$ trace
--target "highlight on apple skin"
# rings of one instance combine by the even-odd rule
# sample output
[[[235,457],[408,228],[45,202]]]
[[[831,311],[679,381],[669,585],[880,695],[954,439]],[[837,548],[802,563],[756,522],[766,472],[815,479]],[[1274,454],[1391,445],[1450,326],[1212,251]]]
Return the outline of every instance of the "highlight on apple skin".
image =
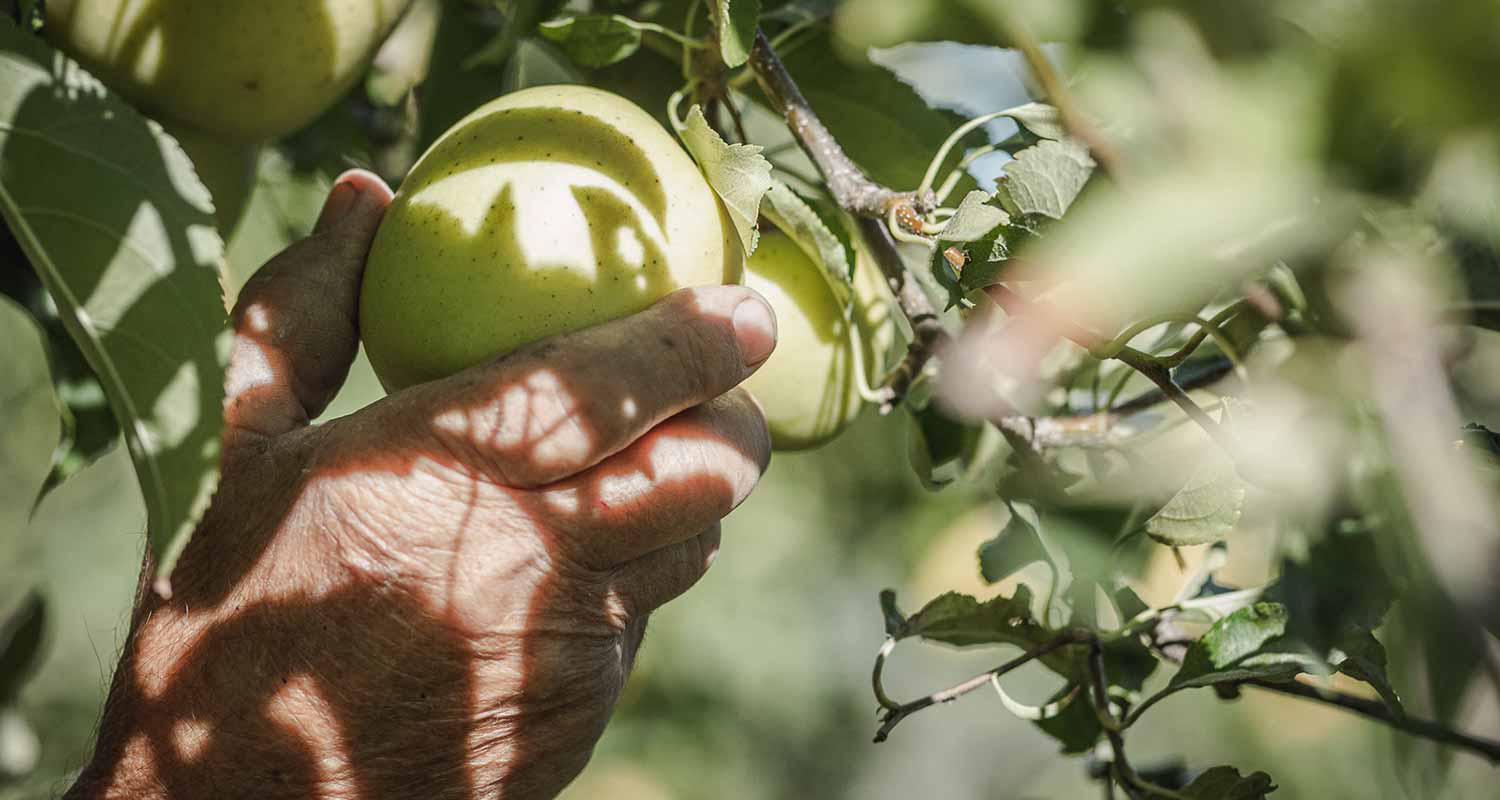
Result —
[[[680,144],[653,117],[625,98],[590,87],[558,85],[521,90],[485,104],[438,138],[412,169],[387,212],[370,251],[362,287],[359,325],[370,363],[388,392],[449,375],[536,340],[584,328],[639,311],[681,287],[738,282],[744,264],[740,248],[716,195]]]

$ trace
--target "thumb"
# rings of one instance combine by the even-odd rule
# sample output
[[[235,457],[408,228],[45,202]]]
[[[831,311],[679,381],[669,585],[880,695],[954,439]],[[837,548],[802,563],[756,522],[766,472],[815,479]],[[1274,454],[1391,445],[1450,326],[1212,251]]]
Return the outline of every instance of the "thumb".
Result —
[[[360,281],[368,251],[393,193],[380,178],[364,170],[352,170],[339,176],[327,197],[312,235],[290,246],[257,271],[243,288],[231,316],[234,338],[226,380],[226,435],[276,436],[303,425],[323,411],[345,379],[358,345],[357,309]]]

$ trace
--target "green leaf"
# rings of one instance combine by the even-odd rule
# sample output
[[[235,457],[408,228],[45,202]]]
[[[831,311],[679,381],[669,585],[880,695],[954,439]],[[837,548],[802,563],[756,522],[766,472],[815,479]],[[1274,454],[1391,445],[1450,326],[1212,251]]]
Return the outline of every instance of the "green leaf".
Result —
[[[470,39],[478,35],[483,44],[476,48],[477,41],[467,41],[461,63],[464,71],[484,66],[499,66],[509,60],[519,42],[534,31],[540,21],[551,17],[559,12],[565,0],[508,0],[500,5],[501,15],[493,15],[493,9],[455,7],[450,5],[443,9],[443,18],[467,30]],[[486,31],[494,29],[491,21],[478,12],[486,12],[501,19],[498,32],[482,38]],[[441,57],[447,49],[444,45],[442,31],[434,48],[434,54]],[[455,51],[447,55],[461,55]]]
[[[836,239],[844,255],[844,260],[848,267],[848,279],[852,282],[857,266],[857,255],[853,239],[848,228],[849,217],[826,195],[797,192],[798,197],[818,216],[824,226]]]
[[[955,592],[948,592],[936,598],[906,620],[894,636],[898,639],[916,637],[962,647],[981,644],[1010,644],[1025,648],[1033,647],[1046,642],[1051,636],[1048,630],[1034,620],[1031,613],[1032,598],[1029,590],[1021,585],[1012,597],[997,597],[982,603],[971,596]]]
[[[1243,777],[1238,770],[1229,766],[1218,766],[1205,771],[1179,793],[1190,800],[1262,800],[1277,788],[1269,775],[1263,772],[1256,772]]]
[[[1391,710],[1399,716],[1405,716],[1404,707],[1387,674],[1387,656],[1384,646],[1370,632],[1363,630],[1351,630],[1340,642],[1338,647],[1330,657],[1330,664],[1336,667],[1340,673],[1369,684],[1376,691]]]
[[[597,68],[616,63],[634,54],[641,46],[642,32],[631,19],[617,15],[587,15],[561,18],[541,23],[538,29],[541,36],[557,44],[576,63],[584,67]]]
[[[217,483],[225,366],[229,341],[218,275],[224,249],[215,227],[211,200],[178,144],[77,67],[58,68],[58,55],[5,20],[0,30],[0,211],[57,305],[64,322],[98,377],[125,435],[148,511],[148,535],[161,587],[209,501]]]
[[[700,107],[695,105],[677,131],[685,145],[702,170],[708,182],[723,201],[739,236],[746,256],[753,252],[759,239],[758,221],[762,199],[772,188],[771,163],[761,155],[762,147],[755,145],[726,143],[708,124]]]
[[[981,545],[979,550],[980,572],[985,581],[992,583],[998,582],[1031,563],[1049,560],[1049,555],[1036,529],[1019,513],[1013,509],[1005,526],[997,536]]]
[[[1289,633],[1306,642],[1316,652],[1325,653],[1345,640],[1351,630],[1371,631],[1380,626],[1396,595],[1396,585],[1380,558],[1378,542],[1362,520],[1349,519],[1338,523],[1307,551],[1303,558],[1289,558],[1283,562],[1281,574],[1267,597],[1285,604],[1290,614]]]
[[[934,490],[950,484],[962,476],[978,447],[981,436],[981,426],[954,419],[930,403],[920,408],[908,406],[911,422],[908,427],[908,455],[914,473],[925,488]]]
[[[1160,662],[1147,646],[1137,637],[1110,640],[1104,643],[1103,650],[1106,674],[1111,687],[1119,687],[1133,693],[1141,690],[1147,680],[1156,670]]]
[[[7,228],[0,224],[0,294],[11,298],[28,312],[42,332],[42,349],[35,357],[44,360],[58,404],[52,417],[61,416],[60,439],[52,423],[47,423],[55,450],[51,454],[51,469],[39,493],[26,500],[15,500],[14,509],[29,509],[50,491],[77,471],[114,448],[120,438],[120,430],[96,375],[59,317],[58,309]]]
[[[1002,202],[1014,213],[1040,215],[1060,220],[1092,175],[1095,164],[1086,147],[1075,139],[1060,140],[1044,140],[1015,154],[1014,160],[1006,165],[998,193]]]
[[[1146,524],[1146,532],[1155,540],[1169,546],[1187,546],[1207,544],[1221,540],[1231,532],[1239,522],[1246,494],[1246,487],[1227,458],[1211,467],[1202,469],[1193,475]]]
[[[1067,140],[1067,131],[1058,109],[1051,105],[1037,102],[1033,102],[1007,110],[1005,115],[1013,119],[1037,137],[1050,140]]]
[[[0,619],[0,710],[13,703],[25,680],[41,660],[46,629],[46,605],[41,595],[32,590],[15,609],[8,609],[5,617]]]
[[[1252,680],[1287,680],[1304,671],[1319,671],[1322,665],[1304,651],[1294,647],[1285,647],[1282,639],[1287,627],[1287,609],[1279,603],[1261,602],[1236,611],[1218,622],[1188,649],[1181,668],[1171,680],[1166,691],[1207,686],[1219,683]]]
[[[906,618],[898,606],[895,590],[885,589],[880,592],[879,598],[886,634],[892,637],[898,637],[906,624]]]
[[[989,204],[992,195],[979,189],[968,193],[961,202],[954,215],[948,222],[940,237],[943,241],[960,242],[970,242],[978,240],[993,232],[996,228],[1010,223],[1010,216],[1002,209]]]
[[[796,243],[812,260],[823,268],[825,277],[840,301],[845,303],[850,295],[855,256],[846,232],[842,238],[829,228],[824,219],[813,207],[782,182],[774,179],[765,197],[767,202],[762,209],[763,213]]]
[[[1102,733],[1099,717],[1086,694],[1087,689],[1079,688],[1078,693],[1069,704],[1050,717],[1035,722],[1036,727],[1056,739],[1061,745],[1061,753],[1071,755],[1087,753],[1092,749]],[[1060,702],[1074,690],[1072,684],[1061,689],[1049,699],[1049,703]]]
[[[746,63],[755,40],[761,9],[761,0],[716,0],[718,8],[718,28],[721,54],[726,67],[736,68]]]
[[[535,86],[585,83],[585,78],[572,61],[552,45],[534,38],[526,38],[517,43],[513,54],[505,64],[502,85],[507,93]]]
[[[0,340],[6,343],[0,350],[0,375],[5,376],[0,386],[0,448],[0,541],[18,541],[50,470],[54,449],[59,445],[61,409],[50,378],[41,332],[28,314],[8,298],[0,297]]]
[[[1127,623],[1142,613],[1150,610],[1150,606],[1143,600],[1135,590],[1127,586],[1122,586],[1116,590],[1112,596],[1116,607],[1119,612],[1122,625]]]

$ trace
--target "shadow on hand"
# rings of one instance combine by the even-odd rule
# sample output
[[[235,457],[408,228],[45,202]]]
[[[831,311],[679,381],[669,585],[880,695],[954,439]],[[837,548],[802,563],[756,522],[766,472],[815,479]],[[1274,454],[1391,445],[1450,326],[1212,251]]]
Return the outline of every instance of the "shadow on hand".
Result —
[[[611,569],[579,559],[585,532],[673,527],[672,502],[688,502],[722,517],[747,490],[709,459],[672,457],[672,446],[764,466],[765,455],[693,422],[706,412],[686,410],[591,469],[552,485],[527,490],[500,485],[491,455],[520,460],[558,447],[558,437],[583,437],[570,447],[625,427],[648,401],[619,392],[601,402],[597,365],[570,366],[545,344],[509,355],[473,391],[447,392],[444,407],[427,402],[446,389],[443,383],[415,387],[326,426],[299,430],[257,452],[227,455],[220,494],[175,571],[175,597],[165,602],[144,591],[106,709],[96,765],[143,757],[159,766],[152,780],[167,797],[306,796],[333,784],[339,797],[385,798],[551,797],[585,765],[629,672],[650,608],[635,608],[615,590],[621,575],[659,552]],[[692,345],[663,334],[641,357],[682,357]],[[656,588],[661,602],[683,590],[693,581]],[[524,434],[497,447],[500,430]]]

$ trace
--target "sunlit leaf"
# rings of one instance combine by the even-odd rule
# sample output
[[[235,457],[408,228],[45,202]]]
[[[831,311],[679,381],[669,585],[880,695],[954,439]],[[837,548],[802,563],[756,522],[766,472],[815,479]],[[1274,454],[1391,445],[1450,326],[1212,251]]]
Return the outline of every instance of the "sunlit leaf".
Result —
[[[772,187],[771,164],[761,154],[762,148],[756,145],[727,143],[708,124],[700,107],[694,106],[677,132],[712,187],[724,203],[747,255],[753,252],[759,239],[758,220],[762,200]]]
[[[739,67],[748,60],[758,27],[761,8],[761,0],[716,0],[718,11],[720,49],[725,65],[731,68]]]
[[[1278,603],[1261,602],[1239,610],[1219,621],[1188,649],[1181,668],[1169,683],[1168,690],[1208,686],[1218,683],[1252,680],[1287,680],[1301,672],[1318,669],[1322,665],[1300,648],[1279,646],[1287,625],[1287,609]]]
[[[1000,226],[1009,224],[1010,218],[1005,210],[989,204],[992,195],[976,189],[965,196],[942,232],[941,239],[945,241],[960,242],[971,242],[982,238]]]
[[[38,40],[0,21],[0,167],[0,211],[60,310],[62,318],[100,380],[124,432],[148,511],[148,536],[160,578],[165,578],[209,501],[217,482],[224,371],[229,339],[218,276],[224,248],[215,228],[211,200],[176,143],[75,65],[58,57]]]
[[[1015,120],[1034,135],[1043,139],[1064,140],[1067,136],[1067,130],[1058,109],[1050,104],[1033,102],[1008,110],[1007,116]]]
[[[1037,214],[1060,220],[1093,174],[1095,163],[1086,146],[1076,140],[1066,139],[1061,141],[1045,140],[1016,153],[1013,161],[1006,165],[1000,185],[999,197],[1014,213]]]
[[[761,211],[769,218],[817,263],[823,268],[829,284],[841,300],[848,297],[855,256],[846,231],[842,237],[835,233],[813,207],[782,182],[773,180]]]

